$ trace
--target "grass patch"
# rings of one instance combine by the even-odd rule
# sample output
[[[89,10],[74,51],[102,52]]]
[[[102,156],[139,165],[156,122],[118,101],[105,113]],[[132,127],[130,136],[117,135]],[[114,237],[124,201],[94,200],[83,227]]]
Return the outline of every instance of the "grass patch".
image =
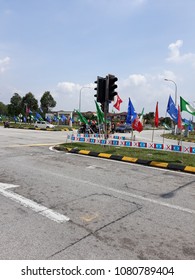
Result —
[[[66,148],[77,148],[80,150],[85,150],[92,151],[100,153],[101,152],[116,155],[120,155],[125,156],[142,159],[154,161],[163,162],[174,163],[180,165],[191,166],[195,167],[195,155],[191,154],[186,154],[182,153],[172,152],[156,150],[142,148],[120,147],[116,147],[104,145],[93,144],[83,143],[78,142],[76,143],[65,143],[58,146],[59,151],[60,150],[66,150]]]
[[[191,133],[190,131],[188,137],[186,137],[183,135],[174,135],[170,133],[168,133],[161,135],[163,137],[169,139],[171,139],[179,141],[194,142],[195,142],[195,131],[191,131]]]

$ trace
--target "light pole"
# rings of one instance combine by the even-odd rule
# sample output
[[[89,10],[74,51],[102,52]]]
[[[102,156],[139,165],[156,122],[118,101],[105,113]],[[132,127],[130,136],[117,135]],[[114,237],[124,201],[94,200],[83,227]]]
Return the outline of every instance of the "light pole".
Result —
[[[81,87],[79,95],[79,112],[81,112],[81,95],[82,89],[86,88],[90,88],[92,87],[84,86],[82,87]]]
[[[178,110],[177,105],[177,84],[175,83],[176,82],[170,79],[165,78],[164,80],[166,81],[170,81],[170,82],[174,83],[175,87],[175,106]],[[177,130],[177,125],[175,125],[175,135]]]
[[[174,83],[175,87],[175,105],[177,109],[177,84],[175,83],[176,82],[170,79],[165,79],[167,78],[163,79],[166,81],[170,81],[170,82]]]

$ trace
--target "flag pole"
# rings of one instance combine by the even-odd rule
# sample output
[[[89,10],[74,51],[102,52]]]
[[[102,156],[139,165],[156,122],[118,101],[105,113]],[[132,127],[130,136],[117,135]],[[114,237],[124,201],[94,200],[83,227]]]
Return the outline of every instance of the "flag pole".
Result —
[[[165,136],[164,138],[165,130],[165,126],[164,124],[163,137],[163,143],[164,145],[164,140]],[[165,120],[167,116],[167,111],[166,109],[165,116]],[[164,121],[164,123],[165,123],[165,122]]]
[[[152,142],[153,144],[154,134],[154,127],[153,125],[152,137]]]
[[[156,104],[155,116],[154,119],[154,126],[156,127],[158,127],[159,122],[158,109],[158,101]],[[153,128],[152,138],[152,142],[153,142],[154,136],[154,127]]]

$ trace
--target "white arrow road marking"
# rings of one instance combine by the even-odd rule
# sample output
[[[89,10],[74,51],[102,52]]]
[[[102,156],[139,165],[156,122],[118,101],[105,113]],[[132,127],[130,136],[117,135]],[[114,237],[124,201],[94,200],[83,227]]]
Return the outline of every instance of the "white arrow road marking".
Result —
[[[1,194],[5,197],[10,199],[18,203],[27,208],[29,208],[37,213],[41,214],[41,215],[46,217],[56,222],[61,223],[66,222],[70,220],[69,217],[66,216],[62,214],[56,212],[31,200],[20,195],[9,190],[9,191],[6,189],[19,187],[20,186],[16,185],[0,183],[0,194]]]

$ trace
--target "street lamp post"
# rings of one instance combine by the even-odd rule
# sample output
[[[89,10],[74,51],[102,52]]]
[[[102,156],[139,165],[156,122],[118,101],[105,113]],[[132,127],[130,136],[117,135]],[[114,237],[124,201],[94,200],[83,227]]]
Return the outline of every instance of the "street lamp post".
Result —
[[[174,83],[175,87],[175,106],[177,109],[177,84],[175,83],[176,82],[170,79],[165,78],[164,80],[167,81]],[[175,135],[177,130],[177,125],[175,125]]]
[[[175,87],[175,105],[177,109],[177,85],[173,80],[167,79],[166,78],[163,80],[167,81],[171,81],[170,82],[174,83]]]
[[[81,95],[82,89],[87,88],[92,88],[90,87],[85,86],[81,87],[79,95],[79,112],[81,112]]]

